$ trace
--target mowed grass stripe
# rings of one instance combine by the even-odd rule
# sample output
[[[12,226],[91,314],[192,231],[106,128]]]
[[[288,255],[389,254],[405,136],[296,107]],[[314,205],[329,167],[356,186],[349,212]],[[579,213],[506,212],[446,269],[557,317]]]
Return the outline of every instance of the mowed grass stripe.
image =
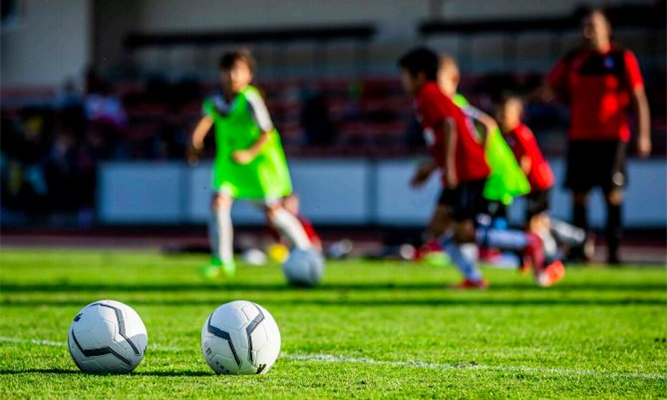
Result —
[[[497,371],[530,373],[543,374],[568,375],[582,375],[603,376],[609,378],[642,379],[653,380],[667,380],[667,375],[626,372],[598,370],[582,370],[558,368],[540,368],[524,366],[498,366],[471,364],[447,364],[417,361],[396,361],[349,357],[326,354],[299,354],[281,353],[280,357],[291,360],[309,362],[337,363],[372,364],[399,367],[421,368],[445,370],[454,369],[486,370]],[[0,337],[0,343],[30,344],[57,347],[66,347],[68,343],[47,340]],[[190,348],[167,346],[149,346],[150,350],[170,352],[186,352],[195,350]]]
[[[641,399],[664,398],[667,391],[667,270],[661,265],[631,268],[569,268],[565,282],[548,290],[535,287],[530,276],[520,276],[514,271],[484,269],[493,286],[487,291],[463,292],[446,290],[446,286],[461,279],[455,268],[436,268],[403,262],[352,260],[329,262],[322,285],[310,291],[287,287],[279,265],[253,267],[241,264],[235,278],[217,282],[203,282],[196,271],[208,258],[204,255],[171,255],[138,251],[36,251],[3,249],[0,259],[0,362],[0,399],[190,398],[198,400],[228,398],[258,399],[333,398],[403,399],[431,398],[518,399],[532,398]],[[279,325],[283,339],[283,352],[272,370],[264,376],[215,376],[203,359],[199,346],[202,322],[218,304],[237,299],[253,300],[271,311]],[[84,305],[107,297],[130,305],[140,314],[149,332],[149,352],[138,370],[127,376],[98,376],[79,373],[67,352],[66,335],[72,319]]]

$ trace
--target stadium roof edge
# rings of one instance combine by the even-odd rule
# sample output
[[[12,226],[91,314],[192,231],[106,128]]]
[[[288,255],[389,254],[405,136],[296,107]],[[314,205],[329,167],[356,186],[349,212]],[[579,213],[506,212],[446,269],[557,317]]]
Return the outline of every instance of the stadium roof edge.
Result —
[[[256,43],[260,42],[273,43],[283,43],[297,41],[334,41],[343,40],[364,41],[369,40],[378,32],[373,24],[355,24],[353,25],[340,25],[309,27],[293,27],[247,30],[210,31],[198,32],[190,32],[148,33],[132,32],[127,35],[124,41],[125,48],[131,50],[146,47],[165,47],[186,45],[197,46],[230,43]]]
[[[428,36],[443,34],[457,34],[470,35],[492,33],[500,33],[513,34],[527,32],[563,32],[579,28],[583,9],[578,9],[573,14],[549,18],[531,17],[508,18],[500,20],[495,19],[460,21],[454,22],[440,20],[436,21],[426,21],[420,24],[418,30],[421,35]],[[660,6],[633,6],[624,5],[617,7],[609,8],[605,11],[615,28],[620,28],[665,29],[664,8],[661,12]]]

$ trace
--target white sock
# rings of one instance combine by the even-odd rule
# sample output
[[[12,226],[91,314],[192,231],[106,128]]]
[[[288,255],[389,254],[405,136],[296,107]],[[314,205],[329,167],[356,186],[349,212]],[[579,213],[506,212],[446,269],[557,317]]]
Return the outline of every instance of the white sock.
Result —
[[[555,239],[560,242],[569,246],[582,246],[586,240],[586,232],[582,229],[559,220],[551,219],[550,222],[551,232]]]
[[[555,238],[552,235],[548,229],[537,233],[541,239],[543,244],[543,248],[544,254],[547,260],[556,260],[558,257],[558,245]]]
[[[312,245],[300,221],[291,213],[284,209],[278,209],[273,212],[271,222],[278,231],[285,235],[294,247],[300,249],[310,249]]]
[[[218,258],[223,263],[233,261],[233,227],[230,213],[230,209],[223,209],[214,211],[209,222],[209,236],[212,254],[213,256]]]

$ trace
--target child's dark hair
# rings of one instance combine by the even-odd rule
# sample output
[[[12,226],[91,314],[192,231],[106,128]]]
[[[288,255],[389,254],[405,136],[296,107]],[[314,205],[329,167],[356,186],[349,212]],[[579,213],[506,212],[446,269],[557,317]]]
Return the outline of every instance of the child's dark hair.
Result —
[[[398,65],[415,78],[420,73],[424,73],[427,80],[432,81],[437,80],[437,74],[440,60],[437,54],[433,51],[425,47],[418,47],[408,52],[398,59]]]
[[[598,7],[584,7],[586,6],[576,9],[574,14],[576,19],[579,21],[583,21],[586,18],[590,17],[595,14],[599,14],[606,20],[607,24],[612,24],[608,12],[604,8]]]
[[[517,102],[520,106],[523,111],[524,107],[524,100],[519,94],[512,92],[504,92],[498,97],[494,103],[498,107],[504,106],[508,103],[513,102]]]
[[[242,48],[224,53],[221,57],[219,63],[219,70],[227,70],[231,69],[236,62],[239,61],[245,62],[248,66],[250,70],[254,73],[256,65],[254,58],[250,50],[246,48]]]

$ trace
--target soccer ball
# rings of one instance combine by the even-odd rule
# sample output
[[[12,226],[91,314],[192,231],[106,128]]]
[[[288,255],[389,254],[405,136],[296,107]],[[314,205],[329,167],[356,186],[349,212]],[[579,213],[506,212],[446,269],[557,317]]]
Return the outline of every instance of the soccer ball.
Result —
[[[324,259],[321,254],[313,250],[304,250],[296,249],[291,252],[289,259],[283,265],[283,271],[288,282],[295,286],[312,287],[318,284],[324,272]]]
[[[68,337],[68,345],[71,356],[74,362],[81,371],[89,373],[128,373],[135,369],[140,363],[144,357],[147,345],[147,331],[139,315],[130,307],[122,303],[111,300],[101,300],[88,305],[78,312],[70,327]]]
[[[201,345],[204,357],[209,366],[218,374],[262,374],[267,372],[275,362],[280,352],[281,338],[277,324],[269,312],[261,306],[249,301],[233,301],[220,306],[207,318],[202,328]]]

